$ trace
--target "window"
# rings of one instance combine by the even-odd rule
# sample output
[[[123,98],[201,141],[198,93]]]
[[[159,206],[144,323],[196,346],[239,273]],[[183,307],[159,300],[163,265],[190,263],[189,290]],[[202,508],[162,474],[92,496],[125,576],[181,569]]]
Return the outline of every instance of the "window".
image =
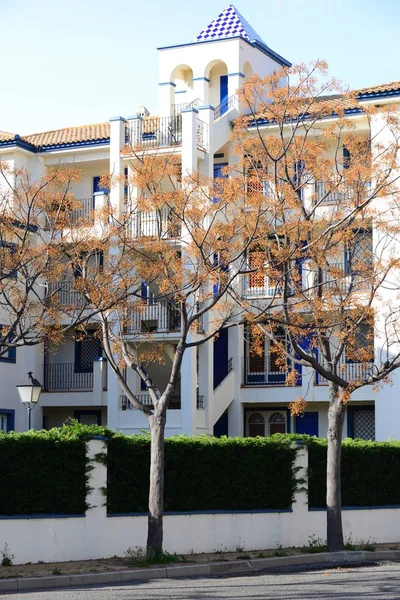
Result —
[[[344,146],[343,147],[343,167],[344,169],[348,169],[350,167],[351,161],[351,155],[349,150]]]
[[[7,432],[7,418],[8,416],[6,414],[0,413],[0,431],[3,432]]]
[[[15,411],[10,409],[0,409],[0,432],[8,433],[14,429]]]
[[[366,278],[367,272],[369,273],[373,263],[372,231],[368,230],[358,230],[354,232],[354,237],[352,243],[345,251],[344,257],[346,274],[353,274],[362,273]]]
[[[365,406],[363,407],[348,407],[347,411],[348,417],[348,437],[375,441],[375,411],[373,406]]]
[[[101,356],[102,352],[100,341],[91,333],[90,333],[82,339],[75,342],[75,372],[93,372],[93,360]]]
[[[249,432],[249,437],[259,437],[257,436],[264,437],[265,435],[265,421],[264,416],[260,413],[254,413],[250,416],[248,428]]]
[[[16,347],[10,347],[5,353],[0,356],[0,362],[3,362],[16,363]],[[0,344],[0,350],[3,350],[4,346],[3,348]],[[0,324],[0,330],[4,326]]]
[[[269,420],[269,434],[271,435],[277,433],[286,433],[286,420],[285,416],[281,413],[276,412],[278,413],[273,413]]]
[[[362,322],[357,325],[355,330],[349,336],[346,361],[348,363],[353,363],[358,362],[365,363],[374,361],[374,330],[371,324]]]
[[[260,294],[261,295],[265,294],[265,275],[264,270],[266,257],[265,252],[260,249],[254,249],[249,252],[248,257],[248,267],[251,272],[248,277],[248,291],[252,294],[256,295]]]

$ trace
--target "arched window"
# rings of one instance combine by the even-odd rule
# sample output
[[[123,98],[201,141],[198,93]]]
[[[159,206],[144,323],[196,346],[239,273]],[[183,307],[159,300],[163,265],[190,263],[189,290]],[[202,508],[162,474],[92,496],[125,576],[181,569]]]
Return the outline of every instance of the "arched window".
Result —
[[[269,420],[269,434],[271,435],[277,433],[286,433],[286,420],[285,416],[281,413],[276,413],[272,414]]]
[[[249,437],[256,437],[258,436],[265,437],[265,420],[262,414],[258,413],[253,413],[249,419]]]

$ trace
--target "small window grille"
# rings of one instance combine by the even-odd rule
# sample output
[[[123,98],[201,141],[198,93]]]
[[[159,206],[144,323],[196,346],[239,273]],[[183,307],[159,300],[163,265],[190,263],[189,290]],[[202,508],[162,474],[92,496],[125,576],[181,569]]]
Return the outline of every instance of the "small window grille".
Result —
[[[269,434],[271,435],[277,433],[286,433],[286,420],[285,416],[281,413],[273,413],[269,420]]]
[[[355,410],[353,414],[353,434],[354,438],[357,438],[375,441],[375,414],[373,410]]]
[[[249,437],[265,437],[265,419],[261,413],[253,413],[249,419]]]

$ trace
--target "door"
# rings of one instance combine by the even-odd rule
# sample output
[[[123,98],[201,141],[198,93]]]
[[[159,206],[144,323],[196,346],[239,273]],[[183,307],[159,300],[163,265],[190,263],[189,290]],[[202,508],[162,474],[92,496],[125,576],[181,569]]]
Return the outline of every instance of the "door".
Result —
[[[225,377],[227,373],[228,363],[228,329],[222,329],[219,334],[218,338],[214,342],[214,352],[213,373],[214,389],[220,384]]]
[[[220,95],[221,115],[228,111],[228,76],[224,75],[220,77]]]
[[[229,164],[227,163],[220,163],[218,164],[214,164],[214,180],[221,178],[225,178],[228,176],[222,173],[222,168],[227,166]],[[217,183],[216,185],[214,182],[214,192],[213,201],[217,203],[220,199],[220,195],[222,191],[220,187]]]
[[[301,434],[307,434],[313,436],[318,436],[318,412],[305,412],[303,416],[296,416],[296,433]]]

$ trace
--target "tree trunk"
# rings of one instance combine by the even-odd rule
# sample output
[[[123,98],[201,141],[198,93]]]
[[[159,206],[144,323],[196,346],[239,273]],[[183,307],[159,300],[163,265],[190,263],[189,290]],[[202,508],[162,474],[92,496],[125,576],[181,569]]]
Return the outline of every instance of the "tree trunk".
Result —
[[[338,385],[329,381],[329,398],[328,427],[327,438],[328,442],[327,457],[327,493],[326,497],[327,511],[327,543],[329,551],[338,551],[343,550],[344,545],[343,536],[341,506],[341,445],[345,410],[343,404],[338,397]]]
[[[150,558],[154,558],[162,552],[163,538],[163,507],[164,485],[164,438],[166,419],[166,410],[164,407],[159,413],[155,407],[154,413],[150,418],[151,445],[150,466],[149,505],[148,527],[147,548],[147,554]]]

